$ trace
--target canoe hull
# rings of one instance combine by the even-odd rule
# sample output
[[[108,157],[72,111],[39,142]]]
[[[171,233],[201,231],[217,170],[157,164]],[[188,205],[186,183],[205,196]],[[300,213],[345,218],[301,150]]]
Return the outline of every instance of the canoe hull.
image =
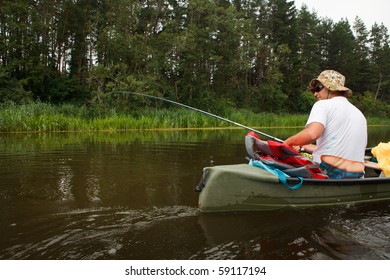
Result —
[[[199,208],[201,212],[240,211],[247,211],[270,210],[291,207],[304,208],[318,206],[330,206],[334,205],[364,203],[377,201],[390,200],[390,178],[371,178],[351,180],[331,180],[305,179],[302,186],[298,189],[292,190],[284,186],[277,177],[260,168],[244,164],[238,164],[234,165],[224,165],[204,168],[204,187],[200,193],[199,198]],[[289,178],[291,184],[297,183],[297,178]]]

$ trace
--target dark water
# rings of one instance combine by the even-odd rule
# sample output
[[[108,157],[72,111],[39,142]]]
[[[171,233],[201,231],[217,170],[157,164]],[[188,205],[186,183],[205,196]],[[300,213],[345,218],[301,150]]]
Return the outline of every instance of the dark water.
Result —
[[[245,162],[244,130],[231,130],[177,131],[154,131],[115,133],[69,134],[0,134],[0,259],[217,259],[390,259],[390,203],[382,203],[360,206],[299,210],[289,209],[267,212],[215,214],[201,214],[197,209],[198,194],[193,191],[202,174],[202,168],[211,164],[231,164]],[[390,127],[382,128],[370,128],[370,146],[390,140]],[[296,131],[280,129],[263,131],[283,139]]]

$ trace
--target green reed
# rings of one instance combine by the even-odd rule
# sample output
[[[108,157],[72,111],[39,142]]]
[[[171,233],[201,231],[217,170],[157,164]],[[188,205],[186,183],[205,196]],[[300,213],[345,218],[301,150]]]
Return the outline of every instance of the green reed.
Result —
[[[86,106],[78,106],[66,104],[57,106],[40,102],[19,105],[12,103],[0,104],[0,132],[37,132],[50,131],[54,132],[61,131],[115,131],[148,129],[197,128],[205,128],[234,127],[234,125],[210,116],[186,109],[180,108],[165,109],[145,108],[126,113],[117,111],[113,109],[90,108]],[[262,113],[256,114],[248,110],[230,110],[226,114],[221,116],[232,121],[254,128],[269,127],[303,127],[306,121],[308,115],[298,115]],[[388,120],[373,119],[372,123],[378,125],[389,124]]]

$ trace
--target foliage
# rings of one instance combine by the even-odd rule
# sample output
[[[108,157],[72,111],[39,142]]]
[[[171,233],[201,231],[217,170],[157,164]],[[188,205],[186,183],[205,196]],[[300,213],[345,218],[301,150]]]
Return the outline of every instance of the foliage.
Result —
[[[23,87],[22,83],[15,78],[12,77],[1,68],[0,69],[0,103],[12,101],[10,102],[17,102],[19,103],[31,100],[32,97],[30,92],[25,91]]]
[[[370,92],[365,92],[365,93],[357,98],[355,98],[352,100],[359,109],[365,113],[365,115],[375,117],[386,118],[390,118],[390,104],[384,102],[376,99],[375,98],[374,94]]]
[[[31,102],[20,105],[12,102],[0,104],[0,132],[44,132],[67,131],[115,131],[149,129],[191,129],[195,128],[199,129],[204,128],[239,128],[239,126],[201,113],[186,109],[180,108],[171,108],[167,109],[155,108],[133,110],[132,113],[120,111],[116,109],[104,109],[96,107],[79,106],[70,104],[55,105],[41,102]],[[277,114],[266,112],[258,113],[254,113],[250,110],[238,109],[228,111],[223,115],[226,119],[255,128],[278,127],[303,127],[307,118],[307,114]],[[389,119],[382,116],[379,120],[375,114],[375,118],[368,118],[368,123],[378,125],[388,125]]]
[[[278,87],[273,85],[269,83],[266,83],[261,86],[260,90],[257,95],[254,99],[254,104],[253,102],[254,107],[252,110],[256,112],[283,112],[287,111],[286,105],[287,97]]]
[[[389,33],[386,27],[375,23],[369,30],[358,16],[352,24],[344,19],[338,22],[318,17],[315,11],[309,11],[305,5],[298,11],[293,1],[283,0],[258,0],[238,1],[216,0],[96,0],[42,0],[30,1],[17,0],[0,2],[0,101],[21,101],[32,98],[55,104],[70,103],[95,107],[98,112],[113,109],[130,112],[142,107],[165,108],[165,105],[140,98],[136,99],[117,92],[132,91],[154,94],[196,107],[220,113],[228,112],[231,108],[253,109],[257,112],[291,113],[306,112],[311,101],[304,91],[309,81],[325,69],[336,69],[347,76],[347,86],[351,88],[363,111],[372,112],[366,92],[386,108],[390,100],[390,58]]]
[[[304,114],[305,113],[310,112],[311,108],[313,105],[317,100],[311,92],[307,91],[303,91],[299,93],[295,99],[297,104],[297,112],[300,113]]]

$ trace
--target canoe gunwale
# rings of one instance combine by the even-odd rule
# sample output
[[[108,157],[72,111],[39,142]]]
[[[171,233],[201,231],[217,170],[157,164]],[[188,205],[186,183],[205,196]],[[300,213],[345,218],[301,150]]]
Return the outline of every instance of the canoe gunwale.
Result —
[[[307,183],[315,185],[360,185],[381,184],[389,184],[390,182],[390,177],[369,177],[369,178],[347,179],[315,179],[303,178],[303,186],[306,182]],[[299,182],[299,178],[295,178],[289,177],[291,178],[287,178],[287,182],[290,184],[295,184]]]

